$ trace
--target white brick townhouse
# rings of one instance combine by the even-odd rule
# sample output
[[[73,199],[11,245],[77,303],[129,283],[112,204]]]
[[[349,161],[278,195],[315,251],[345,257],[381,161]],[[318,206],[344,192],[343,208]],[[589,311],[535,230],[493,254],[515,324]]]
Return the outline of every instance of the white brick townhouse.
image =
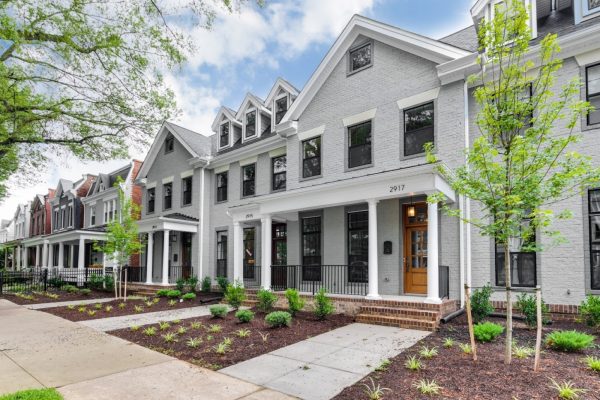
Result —
[[[476,71],[477,39],[474,25],[439,40],[429,38],[359,16],[353,16],[302,90],[279,78],[264,99],[249,93],[236,110],[222,106],[214,121],[210,138],[165,122],[140,171],[138,182],[144,184],[142,230],[148,233],[149,252],[142,257],[148,268],[147,283],[167,283],[173,279],[168,271],[185,264],[198,276],[223,277],[244,282],[247,287],[297,288],[310,293],[323,286],[332,294],[362,300],[397,299],[430,305],[444,303],[443,298],[462,300],[462,284],[502,286],[505,272],[492,240],[479,235],[476,229],[440,213],[438,206],[425,203],[428,193],[442,192],[447,203],[468,215],[477,216],[478,205],[456,195],[425,159],[423,143],[434,142],[439,161],[453,168],[464,162],[464,150],[478,134],[475,119],[477,109],[466,78]],[[576,217],[560,226],[569,243],[540,253],[514,253],[511,271],[515,285],[526,287],[542,286],[544,299],[551,304],[578,304],[586,293],[600,293],[600,188],[557,205],[557,210],[571,208]],[[600,11],[599,0],[526,0],[531,9],[532,49],[533,57],[543,36],[550,32],[558,33],[564,62],[557,85],[579,75],[584,83],[580,96],[600,105]],[[600,163],[600,110],[579,123],[584,139],[577,149]],[[480,0],[470,9],[475,23],[489,17],[496,0]],[[565,128],[557,125],[557,134]]]

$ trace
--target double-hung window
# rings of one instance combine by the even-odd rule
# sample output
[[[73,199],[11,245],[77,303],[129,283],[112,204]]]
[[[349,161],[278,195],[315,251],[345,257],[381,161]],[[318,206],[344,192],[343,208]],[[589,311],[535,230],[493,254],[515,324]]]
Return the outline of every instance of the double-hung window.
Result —
[[[589,190],[588,201],[589,221],[590,225],[589,232],[590,257],[591,265],[591,288],[595,290],[600,290],[600,189]]]
[[[355,211],[347,213],[348,253],[347,257],[348,261],[348,282],[368,282],[368,211]]]
[[[190,176],[182,179],[182,205],[190,205],[192,202],[192,176]]]
[[[255,194],[255,180],[256,164],[251,164],[242,167],[242,197],[252,196],[256,195]]]
[[[230,124],[231,123],[228,122],[224,123],[220,126],[219,141],[219,147],[225,147],[229,145]]]
[[[222,202],[227,201],[228,197],[228,171],[216,174],[217,198],[217,202]]]
[[[370,120],[356,125],[350,126],[348,129],[348,168],[353,168],[371,164],[372,162],[372,147],[371,143],[372,133],[372,124]]]
[[[163,184],[163,208],[164,210],[168,210],[172,208],[172,182],[168,183]]]
[[[278,124],[281,120],[287,111],[288,107],[288,101],[287,96],[285,96],[276,100],[275,101],[275,124]]]
[[[216,277],[227,277],[227,258],[228,236],[227,231],[217,231],[217,240],[216,263],[217,261],[216,270]]]
[[[172,152],[174,149],[174,136],[169,134],[165,140],[165,154],[168,153]]]
[[[287,170],[286,155],[276,157],[272,158],[272,191],[286,190],[286,172]]]
[[[256,110],[252,110],[252,111],[247,112],[245,118],[246,119],[245,124],[245,138],[250,138],[255,136],[256,134],[256,125],[257,121],[256,116],[257,111]]]
[[[151,188],[147,189],[147,214],[153,213],[155,210],[155,188]]]
[[[96,212],[95,205],[91,205],[90,208],[90,226],[95,226],[96,222]]]
[[[589,113],[587,117],[587,124],[590,125],[600,124],[600,64],[595,64],[597,65],[590,66],[586,68],[586,87],[587,101],[591,103],[595,108],[595,110]]]
[[[321,137],[320,136],[313,138],[309,139],[302,142],[302,178],[308,178],[321,175]]]
[[[306,281],[321,281],[321,233],[322,229],[321,222],[321,216],[303,217],[301,222],[302,236],[302,279]]]
[[[404,110],[404,156],[410,156],[423,153],[425,144],[429,142],[434,142],[434,103],[432,102],[426,104]]]
[[[535,235],[531,235],[526,241],[522,240],[516,247],[516,251],[510,251],[510,262],[511,286],[516,287],[535,287],[537,282],[537,277],[536,252],[527,249],[528,245],[535,243],[536,239]],[[496,243],[495,249],[496,281],[496,286],[505,286],[506,282],[505,261],[505,249],[503,245]],[[524,220],[523,225],[530,224],[529,220]]]

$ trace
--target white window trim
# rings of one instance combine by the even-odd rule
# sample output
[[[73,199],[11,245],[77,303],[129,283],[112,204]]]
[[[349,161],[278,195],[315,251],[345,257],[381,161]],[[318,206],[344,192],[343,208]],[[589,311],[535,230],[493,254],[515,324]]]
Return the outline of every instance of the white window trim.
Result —
[[[271,109],[272,107],[271,118],[271,124],[273,131],[276,125],[275,120],[276,122],[276,112],[277,114],[276,103],[277,101],[283,98],[287,98],[287,108],[286,112],[290,109],[291,97],[289,93],[282,89],[283,93],[273,99]]]
[[[317,136],[321,136],[324,133],[325,129],[325,125],[322,125],[315,128],[302,132],[297,133],[298,139],[302,142],[308,139],[310,139]]]
[[[230,147],[232,144],[232,137],[233,125],[229,119],[225,118],[224,119],[219,125],[218,137],[217,139],[218,145],[218,149],[224,149]],[[221,134],[221,130],[222,126],[228,124],[229,126],[228,141],[227,145],[223,146],[222,147],[220,142]]]
[[[248,107],[244,112],[244,116],[242,128],[242,142],[249,141],[260,137],[261,123],[260,125],[261,118],[260,111],[255,107]],[[248,113],[253,112],[251,111],[255,111],[255,134],[250,137],[246,137],[246,121]]]
[[[181,178],[186,178],[192,176],[193,176],[194,171],[192,170],[189,170],[182,172],[180,175]]]
[[[285,155],[287,154],[287,147],[282,147],[277,149],[269,151],[269,158],[273,158]]]
[[[239,161],[240,167],[241,167],[252,164],[256,164],[257,162],[257,156],[253,156],[255,157],[252,157],[242,160]]]
[[[163,185],[168,183],[172,183],[174,180],[174,176],[169,176],[171,177],[167,177],[162,179],[162,183]]]
[[[151,189],[156,187],[157,183],[155,180],[154,182],[153,182],[146,184],[146,189]]]
[[[403,110],[425,103],[430,102],[437,99],[440,91],[440,87],[432,89],[397,101],[397,105],[399,110]]]
[[[93,206],[91,207],[90,208],[90,226],[95,226],[95,222],[96,217],[95,212],[95,207]],[[94,222],[93,220],[94,218]]]
[[[600,50],[594,50],[592,51],[576,55],[575,58],[579,66],[582,67],[597,63],[600,61]]]
[[[229,171],[230,165],[225,165],[214,169],[214,173],[215,175],[223,172]]]
[[[344,127],[348,127],[363,122],[374,119],[377,111],[377,107],[372,109],[368,110],[361,113],[350,116],[342,119]]]

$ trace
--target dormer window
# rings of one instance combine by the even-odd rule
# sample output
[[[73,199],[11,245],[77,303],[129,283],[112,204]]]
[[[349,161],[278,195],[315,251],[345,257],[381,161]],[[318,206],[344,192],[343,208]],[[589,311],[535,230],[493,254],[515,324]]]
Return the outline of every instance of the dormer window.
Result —
[[[246,121],[245,122],[245,138],[250,138],[255,136],[256,134],[256,121],[257,123],[256,114],[256,110],[252,110],[252,111],[247,112],[245,117]]]
[[[287,95],[285,96],[280,98],[276,100],[275,101],[275,124],[279,124],[288,109],[288,102]]]
[[[220,126],[219,143],[219,147],[225,147],[229,145],[230,126],[230,122],[225,122]]]
[[[358,46],[354,48],[349,51],[349,73],[353,73],[362,70],[371,66],[372,64],[372,42],[368,42]]]
[[[165,154],[172,152],[174,149],[174,138],[172,135],[168,135],[165,141]]]

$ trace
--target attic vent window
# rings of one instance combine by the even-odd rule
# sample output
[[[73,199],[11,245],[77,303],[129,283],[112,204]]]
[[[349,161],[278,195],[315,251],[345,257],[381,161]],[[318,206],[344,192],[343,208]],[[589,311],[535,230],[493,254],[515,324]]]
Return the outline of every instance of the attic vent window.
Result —
[[[353,73],[366,68],[372,65],[372,42],[367,43],[360,46],[350,50],[349,55],[349,72]]]
[[[168,153],[172,152],[174,149],[174,137],[171,135],[170,135],[166,138],[165,143],[165,154]]]

